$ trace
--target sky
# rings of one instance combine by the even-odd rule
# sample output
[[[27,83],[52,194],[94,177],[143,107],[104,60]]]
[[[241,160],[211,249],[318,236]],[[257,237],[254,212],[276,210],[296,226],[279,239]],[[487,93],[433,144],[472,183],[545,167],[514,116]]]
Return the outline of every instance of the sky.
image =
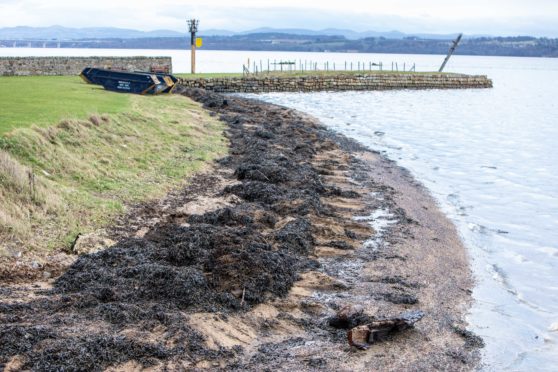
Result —
[[[29,26],[39,27],[55,25],[70,27],[115,27],[145,30],[166,29],[185,32],[187,18],[200,18],[200,29],[222,29],[234,31],[244,31],[260,27],[321,29],[328,28],[343,28],[358,31],[400,31],[408,33],[451,33],[462,32],[472,35],[525,35],[558,37],[558,0],[469,0],[465,1],[437,0],[388,0],[376,1],[338,0],[334,1],[292,0],[260,1],[248,0],[148,0],[47,0],[0,0],[0,27]]]

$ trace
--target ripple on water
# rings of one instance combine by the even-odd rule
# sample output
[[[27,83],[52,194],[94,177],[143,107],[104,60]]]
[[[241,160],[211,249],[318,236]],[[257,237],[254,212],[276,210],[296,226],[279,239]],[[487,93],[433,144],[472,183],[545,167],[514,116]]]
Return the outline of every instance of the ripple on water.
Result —
[[[455,223],[471,253],[473,270],[478,283],[474,291],[475,302],[469,319],[474,331],[486,339],[485,362],[493,370],[551,370],[548,366],[558,365],[558,318],[558,186],[558,127],[554,121],[558,114],[555,99],[558,94],[558,59],[487,59],[471,57],[474,63],[462,71],[485,73],[488,67],[496,86],[492,90],[356,92],[297,94],[266,94],[258,98],[304,111],[317,117],[327,126],[357,140],[409,169],[417,179],[430,189],[442,208]]]

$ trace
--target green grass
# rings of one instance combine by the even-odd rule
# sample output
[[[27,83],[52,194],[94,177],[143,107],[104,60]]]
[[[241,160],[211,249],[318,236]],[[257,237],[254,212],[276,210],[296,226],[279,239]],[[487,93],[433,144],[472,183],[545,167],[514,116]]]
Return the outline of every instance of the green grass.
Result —
[[[0,135],[6,133],[15,128],[35,125],[40,126],[46,126],[64,119],[82,119],[93,113],[106,113],[111,114],[125,111],[130,105],[130,99],[128,95],[104,91],[100,86],[85,84],[81,78],[76,76],[26,76],[24,77],[0,77],[0,100],[2,107],[0,111]]]
[[[69,118],[83,117],[88,119],[68,119],[45,122],[40,126],[25,122],[0,137],[0,254],[8,252],[10,246],[25,251],[45,252],[67,248],[78,233],[86,233],[103,227],[126,210],[127,205],[162,196],[168,191],[181,185],[190,175],[206,166],[210,161],[226,153],[227,143],[223,135],[224,125],[210,115],[197,103],[179,95],[144,96],[116,94],[96,89],[88,102],[102,102],[114,99],[121,100],[119,105],[107,106],[118,112],[106,113],[96,105],[95,110],[88,112],[88,104],[66,114]],[[53,100],[48,91],[42,89],[42,96],[35,92],[36,101],[20,101],[8,110],[25,112],[29,106],[41,108]],[[73,78],[33,78],[38,85],[54,82],[53,86],[63,86],[67,83],[72,84]]]
[[[370,71],[338,71],[310,71],[300,72],[302,71],[286,72],[274,71],[247,75],[250,77],[277,77],[320,76],[351,75],[374,74],[403,74],[410,75],[439,74],[436,72],[424,72],[396,71],[386,70],[380,71],[376,70]],[[176,77],[187,79],[197,79],[204,78],[202,79],[217,78],[240,78],[246,76],[241,73],[200,73],[198,74],[175,74]]]
[[[201,73],[193,74],[183,73],[180,73],[176,74],[172,74],[175,76],[181,78],[187,79],[208,78],[214,78],[235,77],[241,77],[244,75],[241,73]]]

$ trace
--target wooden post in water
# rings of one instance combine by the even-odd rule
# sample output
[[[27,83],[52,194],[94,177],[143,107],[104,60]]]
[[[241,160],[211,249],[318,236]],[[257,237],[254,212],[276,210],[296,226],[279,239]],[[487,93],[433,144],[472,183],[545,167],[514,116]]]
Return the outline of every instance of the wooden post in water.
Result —
[[[452,46],[450,48],[446,57],[441,66],[439,70],[440,74],[444,69],[447,63],[457,47],[462,38],[463,34],[459,34],[457,38],[453,42]]]

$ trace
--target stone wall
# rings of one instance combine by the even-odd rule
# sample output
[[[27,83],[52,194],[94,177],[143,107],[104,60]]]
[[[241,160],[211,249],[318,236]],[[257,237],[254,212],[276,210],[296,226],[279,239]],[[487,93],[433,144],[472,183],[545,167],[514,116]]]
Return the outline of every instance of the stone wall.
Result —
[[[256,76],[232,78],[219,78],[179,79],[181,84],[186,87],[201,88],[222,93],[253,93],[278,92],[342,91],[371,90],[416,89],[456,89],[479,88],[489,88],[493,86],[492,81],[483,75],[444,74],[436,73],[383,73],[343,74],[336,75],[316,76]]]
[[[0,57],[0,76],[19,76],[42,75],[77,75],[86,67],[110,68],[116,70],[139,71],[148,71],[153,67],[161,67],[168,68],[168,72],[172,72],[172,61],[171,57],[150,57],[138,56],[136,57]]]

